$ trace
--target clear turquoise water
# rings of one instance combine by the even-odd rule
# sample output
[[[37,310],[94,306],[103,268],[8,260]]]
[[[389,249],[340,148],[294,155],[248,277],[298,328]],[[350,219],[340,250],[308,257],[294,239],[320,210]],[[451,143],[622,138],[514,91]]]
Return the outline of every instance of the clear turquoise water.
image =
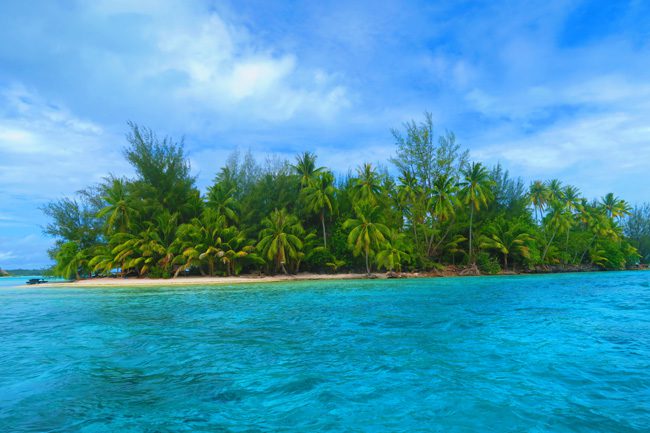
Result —
[[[650,432],[650,271],[561,275],[406,280],[310,282],[215,288],[91,289],[0,288],[0,432],[259,432],[263,431],[430,432]]]

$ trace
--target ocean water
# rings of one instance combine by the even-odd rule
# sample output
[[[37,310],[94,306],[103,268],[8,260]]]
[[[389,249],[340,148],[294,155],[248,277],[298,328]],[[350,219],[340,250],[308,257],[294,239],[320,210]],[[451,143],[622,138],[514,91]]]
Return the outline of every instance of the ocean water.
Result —
[[[90,289],[20,287],[0,287],[0,432],[245,432],[646,432],[650,431],[650,272],[606,273],[466,278],[300,282],[226,287]]]

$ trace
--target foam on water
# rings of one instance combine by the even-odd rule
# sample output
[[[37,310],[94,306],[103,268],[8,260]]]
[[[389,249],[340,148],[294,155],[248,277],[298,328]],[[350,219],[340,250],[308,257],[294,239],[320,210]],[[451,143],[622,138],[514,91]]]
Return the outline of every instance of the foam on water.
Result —
[[[648,431],[650,424],[650,272],[624,272],[564,275],[365,281],[328,281],[229,287],[82,289],[29,287],[0,289],[0,432],[103,432],[258,431],[451,432],[592,431],[625,432]]]

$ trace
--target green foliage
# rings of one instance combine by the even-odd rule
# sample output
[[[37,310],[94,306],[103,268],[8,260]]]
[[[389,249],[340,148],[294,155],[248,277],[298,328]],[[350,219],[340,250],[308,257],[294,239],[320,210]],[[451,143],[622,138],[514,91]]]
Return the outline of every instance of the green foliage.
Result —
[[[606,269],[620,269],[640,261],[650,261],[650,204],[633,208],[610,192],[597,201],[587,201],[576,188],[554,179],[534,182],[527,188],[499,165],[489,169],[478,162],[471,162],[451,131],[436,137],[431,114],[425,113],[424,121],[404,123],[402,131],[392,131],[396,144],[395,157],[390,160],[398,170],[395,178],[385,167],[365,163],[338,179],[328,168],[318,166],[315,153],[302,152],[293,163],[274,157],[259,165],[251,155],[235,152],[225,160],[204,195],[196,187],[182,143],[167,137],[159,139],[154,132],[131,123],[124,154],[136,174],[133,178],[106,177],[99,185],[46,205],[43,210],[51,219],[44,231],[57,240],[51,254],[56,263],[52,272],[70,279],[94,275],[112,275],[168,278],[183,275],[236,275],[243,272],[298,272],[301,268],[315,272],[390,270],[428,271],[449,265],[477,264],[484,273],[494,273],[502,269],[527,269],[548,265],[568,266],[597,265]]]
[[[494,275],[500,273],[502,269],[497,259],[491,256],[485,252],[480,252],[476,258],[476,264],[480,271],[485,274]]]
[[[650,204],[647,203],[641,206],[637,206],[631,210],[629,215],[624,224],[624,233],[629,240],[631,245],[637,249],[641,263],[650,263]]]
[[[389,229],[381,222],[381,209],[369,203],[363,203],[355,208],[356,218],[351,218],[346,221],[343,226],[344,229],[350,230],[347,239],[348,246],[352,251],[354,256],[364,255],[367,273],[370,274],[371,270],[371,266],[370,257],[374,255],[382,246],[390,235]]]
[[[60,245],[54,256],[56,263],[54,270],[54,275],[60,277],[68,279],[79,279],[80,275],[87,273],[87,260],[88,258],[86,252],[80,248],[76,242],[67,242]]]
[[[276,209],[267,217],[262,222],[264,228],[260,233],[260,240],[257,245],[257,248],[270,265],[272,264],[275,272],[281,269],[285,274],[288,273],[287,267],[291,268],[295,266],[295,271],[298,271],[303,245],[300,237],[305,233],[299,221],[294,215],[290,214],[284,209],[278,210]]]

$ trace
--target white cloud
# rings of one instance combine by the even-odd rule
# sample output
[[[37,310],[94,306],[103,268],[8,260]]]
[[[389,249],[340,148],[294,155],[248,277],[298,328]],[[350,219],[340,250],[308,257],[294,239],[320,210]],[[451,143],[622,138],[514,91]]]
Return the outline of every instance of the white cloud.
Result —
[[[134,7],[128,4],[113,5],[109,3],[90,7],[88,13],[96,18],[116,17],[125,14],[134,14],[140,18],[138,32],[150,49],[138,53],[137,60],[127,57],[111,58],[111,69],[123,72],[123,78],[135,86],[149,88],[152,95],[170,105],[176,113],[206,116],[205,111],[224,116],[225,120],[250,118],[273,122],[284,121],[300,116],[331,117],[350,106],[347,87],[321,78],[326,72],[302,67],[296,55],[290,52],[279,52],[271,46],[265,46],[245,27],[227,22],[215,12],[182,2],[167,2],[151,7],[147,4]],[[104,54],[99,47],[91,47],[95,57],[101,58]]]
[[[120,154],[108,144],[114,137],[105,133],[99,125],[73,115],[63,106],[46,101],[38,93],[29,90],[20,84],[15,84],[0,90],[0,150],[3,156],[0,166],[0,186],[4,191],[34,197],[51,197],[63,194],[69,194],[108,174],[114,167],[112,163]]]
[[[16,255],[11,251],[0,251],[0,261],[7,261],[7,260],[16,258]]]

